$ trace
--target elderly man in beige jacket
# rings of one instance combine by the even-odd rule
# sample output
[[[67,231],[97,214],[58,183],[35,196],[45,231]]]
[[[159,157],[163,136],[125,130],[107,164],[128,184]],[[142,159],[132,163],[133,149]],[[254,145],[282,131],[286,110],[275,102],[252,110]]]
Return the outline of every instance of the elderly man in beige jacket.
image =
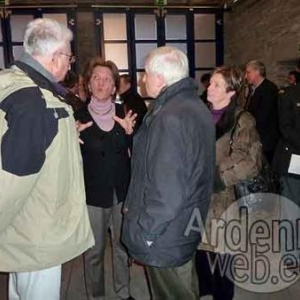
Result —
[[[11,68],[1,71],[0,76],[0,196],[0,271],[10,272],[9,283],[9,300],[59,300],[61,272],[61,264],[79,255],[92,246],[94,242],[86,208],[81,156],[72,108],[64,103],[60,95],[58,82],[62,80],[74,59],[70,47],[72,33],[68,28],[51,19],[36,19],[27,25],[24,40],[24,54]]]

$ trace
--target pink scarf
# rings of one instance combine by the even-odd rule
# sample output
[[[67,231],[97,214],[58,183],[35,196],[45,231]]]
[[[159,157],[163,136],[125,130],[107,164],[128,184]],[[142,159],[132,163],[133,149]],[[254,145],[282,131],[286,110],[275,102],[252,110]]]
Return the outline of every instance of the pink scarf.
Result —
[[[113,120],[113,116],[115,116],[115,105],[110,98],[109,100],[108,100],[104,102],[100,101],[98,101],[96,97],[92,96],[90,102],[88,106],[88,110],[96,123],[102,130],[107,131],[111,131],[114,126],[115,121]]]

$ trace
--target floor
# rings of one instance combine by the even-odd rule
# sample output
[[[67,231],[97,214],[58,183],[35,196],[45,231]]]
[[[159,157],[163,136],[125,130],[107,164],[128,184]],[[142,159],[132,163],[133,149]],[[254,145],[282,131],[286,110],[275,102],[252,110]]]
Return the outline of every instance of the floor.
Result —
[[[61,300],[87,300],[84,287],[83,272],[83,262],[82,255],[76,259],[68,263],[63,266],[62,286],[61,295]],[[288,288],[280,292],[267,294],[257,293],[251,293],[236,287],[234,300],[265,300],[269,299],[276,300],[298,300],[300,296],[300,280]],[[150,300],[148,289],[143,267],[134,264],[131,268],[131,292],[136,300]],[[110,251],[107,251],[106,260],[106,276],[107,300],[117,300],[112,289],[112,276]],[[0,300],[7,300],[7,274],[0,274]],[[201,297],[201,300],[212,300],[211,296]],[[69,276],[71,273],[76,275],[75,277]],[[190,300],[188,299],[181,299],[184,300]],[[110,250],[109,246],[107,250]]]

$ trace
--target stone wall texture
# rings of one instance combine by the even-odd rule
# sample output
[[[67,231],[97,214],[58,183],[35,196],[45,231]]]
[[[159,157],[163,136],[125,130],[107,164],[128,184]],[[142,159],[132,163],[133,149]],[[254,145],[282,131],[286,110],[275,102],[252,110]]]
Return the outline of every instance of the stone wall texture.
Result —
[[[78,59],[79,73],[82,73],[86,64],[92,57],[96,55],[97,50],[96,49],[96,42],[94,21],[94,17],[93,12],[77,12],[77,47]]]
[[[279,85],[284,85],[286,76],[289,71],[294,70],[299,57],[300,29],[300,0],[239,0],[231,11],[226,12],[224,18],[225,63],[236,64],[241,65],[250,60],[255,59],[263,61],[266,65],[267,69],[267,77]]]

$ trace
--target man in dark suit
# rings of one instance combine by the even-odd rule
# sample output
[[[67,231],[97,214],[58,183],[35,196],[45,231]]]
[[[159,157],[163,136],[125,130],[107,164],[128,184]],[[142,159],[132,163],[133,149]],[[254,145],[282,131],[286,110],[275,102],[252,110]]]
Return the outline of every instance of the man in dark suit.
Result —
[[[300,174],[294,174],[288,172],[292,155],[300,155],[300,83],[297,84],[286,89],[281,95],[279,99],[279,104],[280,114],[279,121],[280,137],[276,149],[274,157],[274,162],[273,164],[274,168],[284,181],[291,183],[295,180],[295,184],[283,185],[283,190],[288,198],[294,199],[300,207]]]
[[[137,115],[135,127],[135,132],[136,132],[142,123],[144,116],[147,112],[147,107],[142,97],[136,92],[133,89],[130,76],[128,74],[124,74],[120,76],[120,78],[119,95],[124,104],[125,110],[127,111],[132,110],[134,114],[135,112]]]
[[[279,109],[280,113],[279,120],[280,137],[275,151],[273,167],[276,172],[280,175],[282,190],[281,194],[293,202],[283,201],[282,219],[295,221],[300,219],[299,209],[300,205],[300,173],[297,169],[300,153],[300,83],[296,84],[284,90],[279,99]],[[290,234],[287,239],[287,244],[289,248],[282,248],[283,254],[293,254],[296,259],[299,267],[299,256],[300,252],[295,245],[298,245],[298,237],[295,235],[296,231],[296,227],[294,231],[290,231]],[[298,209],[292,204],[293,203],[298,206]],[[294,227],[296,223],[292,223]]]
[[[269,163],[271,164],[278,139],[279,132],[278,131],[278,90],[275,84],[266,78],[266,70],[265,65],[261,62],[253,60],[247,63],[245,76],[247,81],[250,86],[249,96],[246,105],[246,109],[256,118],[256,126],[261,138],[264,153]]]

